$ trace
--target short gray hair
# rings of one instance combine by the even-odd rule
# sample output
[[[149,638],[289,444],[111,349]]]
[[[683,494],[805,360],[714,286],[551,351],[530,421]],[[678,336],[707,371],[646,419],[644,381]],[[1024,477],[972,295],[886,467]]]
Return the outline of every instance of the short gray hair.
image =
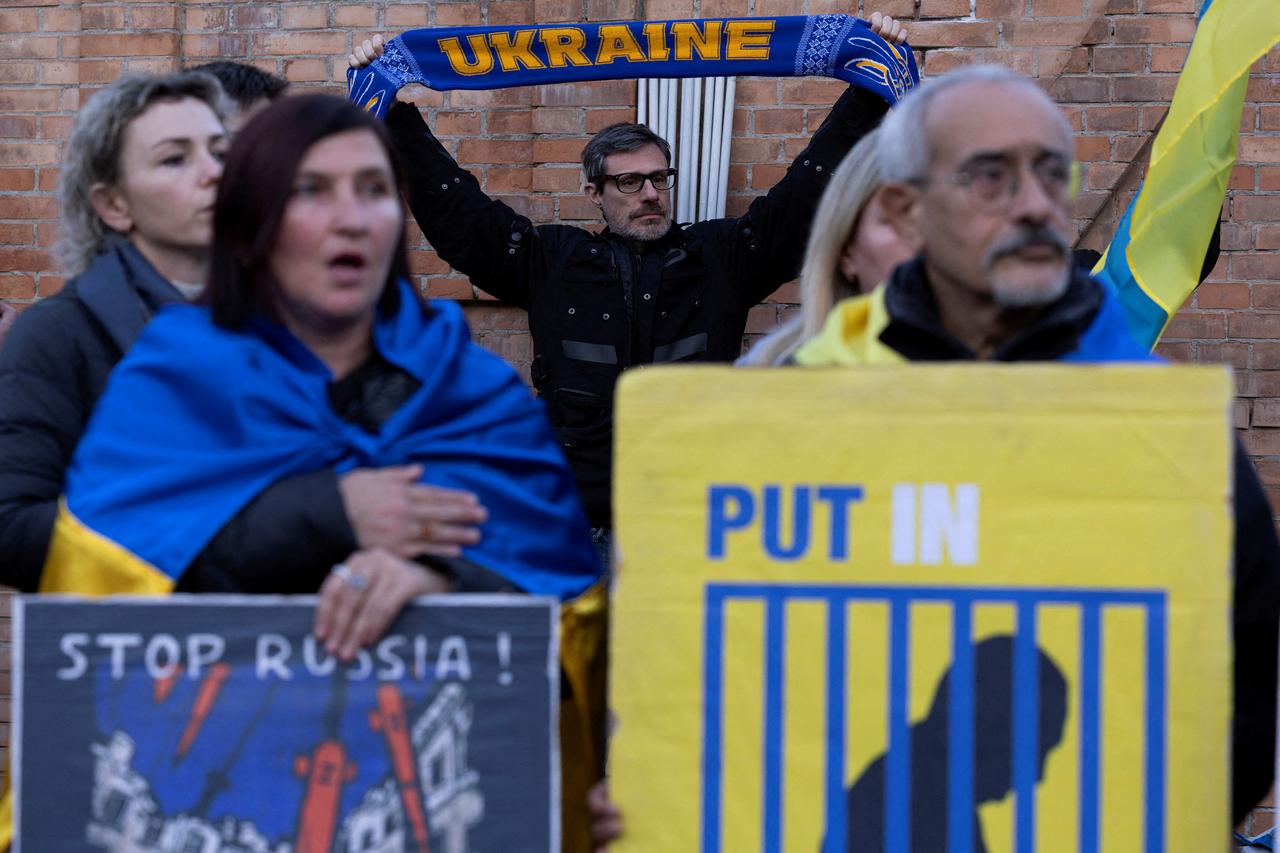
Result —
[[[961,68],[927,82],[904,98],[891,110],[881,126],[880,164],[885,181],[910,182],[924,177],[930,165],[931,155],[926,129],[927,113],[932,102],[946,93],[963,86],[980,83],[995,83],[1019,86],[1034,93],[1053,109],[1068,140],[1074,137],[1071,125],[1056,104],[1034,81],[1003,66],[994,64],[978,64]]]
[[[612,154],[637,150],[648,145],[656,145],[661,151],[668,165],[672,162],[670,144],[663,138],[644,125],[624,122],[611,125],[596,133],[583,149],[582,158],[585,180],[601,188],[600,176],[606,173],[605,159]]]
[[[96,93],[80,111],[65,149],[59,181],[61,232],[56,253],[68,276],[77,275],[86,268],[100,248],[107,228],[91,205],[91,190],[97,184],[113,184],[120,178],[120,161],[125,130],[134,119],[156,102],[194,98],[207,104],[223,123],[232,108],[215,77],[205,73],[188,71],[163,75],[133,73],[124,75]]]

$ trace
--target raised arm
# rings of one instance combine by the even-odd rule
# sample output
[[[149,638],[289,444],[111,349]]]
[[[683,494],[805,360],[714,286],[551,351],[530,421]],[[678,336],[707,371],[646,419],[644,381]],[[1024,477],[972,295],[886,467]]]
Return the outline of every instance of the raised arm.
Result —
[[[856,143],[879,124],[889,107],[887,102],[866,90],[850,86],[840,97],[807,146],[793,161],[784,177],[764,196],[756,199],[742,218],[708,225],[729,229],[730,262],[744,305],[748,307],[762,301],[777,288],[798,275],[803,258],[812,220],[821,196],[833,172]],[[904,45],[907,34],[898,21],[876,12],[871,17],[872,30],[896,46]]]

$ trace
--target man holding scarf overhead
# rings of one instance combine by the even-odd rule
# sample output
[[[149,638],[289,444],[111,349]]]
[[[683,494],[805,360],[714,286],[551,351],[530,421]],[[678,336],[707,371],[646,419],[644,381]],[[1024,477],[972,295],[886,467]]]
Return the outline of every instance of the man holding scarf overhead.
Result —
[[[388,42],[367,41],[350,56],[350,97],[370,112],[383,113],[407,169],[409,206],[428,240],[441,257],[489,294],[527,309],[533,341],[532,381],[547,408],[578,484],[599,544],[605,544],[611,523],[610,486],[613,388],[623,369],[649,363],[729,361],[739,356],[748,310],[798,274],[814,209],[832,171],[853,146],[919,78],[901,24],[876,12],[869,22],[842,15],[786,18],[411,31]],[[438,88],[486,88],[637,76],[689,77],[725,74],[773,76],[827,75],[852,83],[783,178],[742,216],[683,225],[672,221],[671,190],[677,180],[668,143],[641,125],[619,124],[600,131],[583,150],[584,192],[607,222],[599,234],[568,225],[537,225],[484,193],[478,182],[435,138],[415,106],[390,102],[397,88],[412,81]]]

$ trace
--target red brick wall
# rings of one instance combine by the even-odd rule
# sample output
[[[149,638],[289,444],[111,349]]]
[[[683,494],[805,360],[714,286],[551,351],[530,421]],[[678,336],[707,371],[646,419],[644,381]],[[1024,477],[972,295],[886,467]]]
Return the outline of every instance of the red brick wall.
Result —
[[[124,70],[166,70],[219,57],[250,61],[306,87],[338,88],[353,39],[415,27],[671,17],[849,12],[839,0],[503,0],[419,3],[287,2],[261,5],[223,0],[141,3],[0,0],[0,298],[25,304],[55,292],[63,282],[47,254],[54,235],[59,152],[82,98]],[[1104,208],[1114,189],[1122,200],[1141,172],[1125,170],[1167,108],[1194,26],[1195,0],[858,0],[858,14],[879,10],[910,20],[910,33],[930,75],[970,61],[999,62],[1037,77],[1066,109],[1078,133],[1084,181],[1076,209],[1082,230]],[[1248,90],[1240,152],[1224,214],[1222,259],[1210,279],[1171,324],[1160,351],[1178,360],[1233,364],[1239,373],[1236,419],[1274,501],[1280,501],[1280,49],[1257,65]],[[593,209],[581,198],[577,160],[582,144],[597,128],[634,115],[633,83],[606,82],[473,93],[411,92],[444,142],[490,191],[539,222],[594,223]],[[829,80],[740,80],[730,175],[729,212],[737,212],[776,180],[842,88]],[[485,298],[439,260],[415,231],[412,265],[428,295],[464,300],[479,340],[526,372],[532,352],[523,313]],[[793,308],[795,290],[788,286],[750,314],[749,337],[765,332]]]

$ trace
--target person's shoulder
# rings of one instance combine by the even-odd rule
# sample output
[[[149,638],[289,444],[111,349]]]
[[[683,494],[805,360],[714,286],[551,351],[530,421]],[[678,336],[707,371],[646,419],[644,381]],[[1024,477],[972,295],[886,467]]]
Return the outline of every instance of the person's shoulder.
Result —
[[[92,329],[92,318],[77,292],[76,283],[73,279],[57,293],[42,299],[23,310],[15,322],[5,340],[3,351],[9,355],[26,353],[31,350],[58,351],[80,338]]]

